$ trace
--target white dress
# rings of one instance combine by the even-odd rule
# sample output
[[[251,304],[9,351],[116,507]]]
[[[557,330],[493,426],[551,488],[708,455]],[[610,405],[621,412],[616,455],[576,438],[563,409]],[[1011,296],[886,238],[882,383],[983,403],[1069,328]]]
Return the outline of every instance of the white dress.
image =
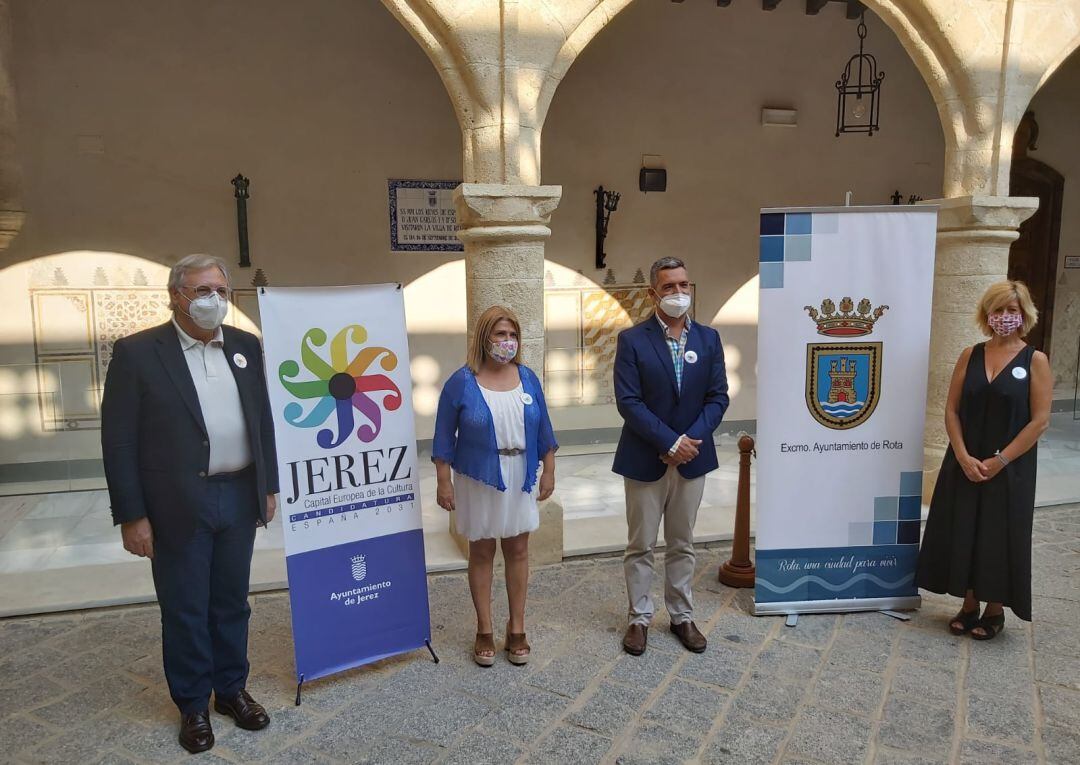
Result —
[[[456,527],[458,532],[471,541],[493,538],[509,538],[525,532],[535,531],[540,526],[537,500],[538,482],[529,494],[522,491],[526,475],[526,456],[524,452],[515,456],[499,455],[501,474],[507,491],[502,491],[459,473],[454,473]],[[498,449],[526,449],[525,441],[523,389],[520,384],[513,391],[493,391],[480,386],[482,394],[492,414]]]

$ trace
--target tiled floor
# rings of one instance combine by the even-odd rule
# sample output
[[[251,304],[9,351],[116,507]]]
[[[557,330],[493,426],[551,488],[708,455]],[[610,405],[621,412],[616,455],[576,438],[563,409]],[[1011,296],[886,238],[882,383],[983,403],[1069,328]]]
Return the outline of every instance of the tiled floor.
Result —
[[[100,604],[142,602],[153,598],[147,562],[133,559],[120,545],[117,531],[111,525],[106,492],[92,491],[0,497],[0,615]],[[563,448],[557,461],[557,496],[564,509],[565,553],[569,556],[619,550],[626,544],[622,480],[611,472],[611,446]],[[1053,414],[1051,428],[1040,444],[1037,504],[1041,506],[1080,501],[1080,423],[1069,413]],[[696,529],[698,541],[729,539],[733,528],[738,474],[737,438],[724,435],[717,444],[722,466],[709,475]],[[447,515],[434,503],[435,481],[432,466],[427,461],[421,463],[421,489],[428,568],[434,571],[462,568],[464,559],[449,535]],[[258,534],[252,580],[255,591],[279,588],[285,583],[282,529],[277,522]],[[750,497],[753,503],[753,471]]]

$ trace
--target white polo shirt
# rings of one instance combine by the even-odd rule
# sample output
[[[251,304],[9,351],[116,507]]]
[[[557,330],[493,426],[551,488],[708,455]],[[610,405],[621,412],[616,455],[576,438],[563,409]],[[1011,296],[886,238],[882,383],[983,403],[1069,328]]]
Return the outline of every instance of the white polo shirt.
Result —
[[[173,323],[196,390],[209,441],[209,475],[238,471],[250,465],[252,460],[245,420],[238,389],[223,349],[223,334],[220,326],[209,343],[204,343],[189,336],[173,318]]]

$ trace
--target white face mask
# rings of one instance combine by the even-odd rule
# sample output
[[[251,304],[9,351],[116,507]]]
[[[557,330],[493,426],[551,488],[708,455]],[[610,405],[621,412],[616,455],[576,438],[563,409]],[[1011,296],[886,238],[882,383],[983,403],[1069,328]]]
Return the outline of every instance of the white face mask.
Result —
[[[216,330],[223,322],[228,310],[228,303],[215,292],[209,296],[196,298],[189,301],[189,311],[184,311],[196,325],[205,330],[210,331]]]
[[[673,319],[677,319],[683,316],[689,310],[691,303],[691,296],[686,293],[676,293],[662,298],[659,303],[660,309],[669,317]]]

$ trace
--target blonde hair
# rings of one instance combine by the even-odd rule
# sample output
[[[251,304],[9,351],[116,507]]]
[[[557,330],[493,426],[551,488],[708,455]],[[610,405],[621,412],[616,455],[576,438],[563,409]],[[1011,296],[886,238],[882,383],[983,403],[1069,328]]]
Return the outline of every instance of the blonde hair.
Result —
[[[519,349],[511,361],[516,364],[520,364],[521,348],[521,329],[519,320],[512,310],[504,306],[496,305],[490,307],[483,312],[477,321],[476,327],[470,339],[467,358],[467,364],[474,373],[479,372],[487,355],[487,346],[491,334],[498,323],[503,320],[509,321],[513,326],[518,336]]]
[[[1006,280],[994,284],[989,287],[980,299],[976,314],[976,323],[986,336],[992,336],[993,332],[989,325],[988,320],[989,315],[1014,300],[1018,303],[1023,319],[1019,332],[1019,337],[1025,337],[1034,327],[1038,320],[1038,313],[1027,286],[1022,281]]]

